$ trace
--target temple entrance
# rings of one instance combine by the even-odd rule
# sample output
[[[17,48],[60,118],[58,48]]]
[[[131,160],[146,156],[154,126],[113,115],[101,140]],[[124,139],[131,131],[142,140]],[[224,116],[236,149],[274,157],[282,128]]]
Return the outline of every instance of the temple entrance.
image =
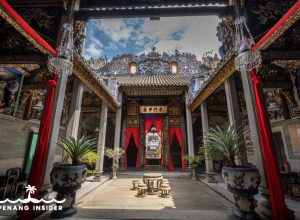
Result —
[[[137,152],[138,154],[137,148],[134,141],[133,136],[131,136],[127,151],[126,153],[127,157],[128,168],[135,168],[136,166]]]
[[[181,169],[181,151],[179,143],[177,138],[176,135],[175,136],[172,143],[170,147],[170,155],[172,160],[173,168],[177,169]]]

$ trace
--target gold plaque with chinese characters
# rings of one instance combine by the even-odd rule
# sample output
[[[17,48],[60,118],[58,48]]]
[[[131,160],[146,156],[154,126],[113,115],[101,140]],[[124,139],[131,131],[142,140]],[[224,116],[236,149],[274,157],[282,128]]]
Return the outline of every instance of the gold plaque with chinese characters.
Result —
[[[143,114],[167,114],[168,112],[168,106],[164,105],[166,106],[140,106],[140,113]]]
[[[127,127],[139,127],[140,126],[139,123],[139,118],[137,117],[128,117],[127,120]]]

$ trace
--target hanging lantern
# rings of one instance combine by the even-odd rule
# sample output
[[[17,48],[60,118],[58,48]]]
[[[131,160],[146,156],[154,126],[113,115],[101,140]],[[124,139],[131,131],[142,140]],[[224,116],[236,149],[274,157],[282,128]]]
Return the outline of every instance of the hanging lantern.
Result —
[[[73,64],[72,62],[73,58],[73,29],[71,24],[67,23],[65,23],[62,28],[63,30],[63,34],[62,38],[61,43],[58,49],[58,56],[56,57],[50,58],[48,62],[48,67],[49,71],[58,74],[59,76],[66,75],[68,75],[67,76],[72,74],[72,70]]]
[[[255,43],[253,38],[246,23],[246,19],[242,16],[243,17],[238,17],[235,21],[235,26],[236,30],[235,41],[236,42],[235,49],[238,55],[235,60],[236,69],[239,71],[245,70],[249,70],[261,64],[261,56],[259,51],[255,50],[255,51],[251,50]]]

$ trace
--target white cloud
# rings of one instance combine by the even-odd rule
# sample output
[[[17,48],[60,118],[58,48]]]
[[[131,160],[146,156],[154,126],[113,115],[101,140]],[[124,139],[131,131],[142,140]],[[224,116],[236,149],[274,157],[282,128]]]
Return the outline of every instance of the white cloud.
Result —
[[[104,51],[112,50],[116,51],[123,48],[128,48],[128,52],[135,51],[139,48],[145,49],[141,52],[149,52],[151,46],[156,46],[158,52],[163,53],[163,52],[172,53],[177,49],[182,52],[194,53],[199,58],[207,51],[214,50],[215,53],[218,53],[219,43],[216,36],[216,28],[219,21],[220,21],[217,16],[197,16],[193,17],[163,17],[159,20],[151,21],[148,17],[144,20],[138,19],[115,19],[93,20],[88,30],[89,44],[86,49],[85,53],[90,56],[102,56]],[[105,43],[101,42],[101,38],[98,34],[102,32],[109,41]],[[174,38],[173,34],[176,34],[176,38]]]
[[[215,53],[218,53],[218,49],[221,44],[218,41],[216,36],[216,29],[219,19],[215,16],[208,16],[206,17],[187,17],[165,18],[161,18],[161,20],[154,23],[151,21],[145,22],[144,30],[147,30],[146,37],[150,34],[158,39],[156,44],[153,46],[156,46],[158,52],[162,53],[163,52],[174,53],[175,49],[178,49],[179,51],[192,53],[196,55],[198,59],[202,57],[203,53],[207,51],[214,50]],[[170,34],[183,29],[184,29],[181,40],[174,40],[170,39]],[[149,52],[151,48],[145,48],[145,52]],[[139,38],[141,39],[141,35]]]
[[[88,59],[91,57],[100,57],[102,55],[103,51],[102,49],[96,46],[96,44],[92,43],[90,44],[89,44],[87,48],[85,48],[84,56],[87,60]]]

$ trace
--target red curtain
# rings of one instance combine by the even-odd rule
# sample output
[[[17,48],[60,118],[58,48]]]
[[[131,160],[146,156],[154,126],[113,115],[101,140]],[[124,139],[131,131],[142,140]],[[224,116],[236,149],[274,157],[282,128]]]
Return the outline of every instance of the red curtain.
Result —
[[[55,56],[57,56],[58,52],[49,45],[35,30],[31,28],[28,24],[12,7],[4,0],[0,0],[0,3],[3,7],[12,17],[20,26],[23,30],[27,33],[36,41],[43,47],[48,51]]]
[[[182,171],[185,172],[184,156],[183,147],[183,142],[182,129],[179,127],[172,127],[174,128],[169,128],[169,153],[168,151],[169,157],[169,164],[167,170],[168,171],[174,171],[173,165],[172,162],[172,158],[170,152],[171,147],[174,140],[175,134],[178,141],[181,151],[181,157]]]
[[[127,151],[131,137],[133,137],[134,142],[137,149],[136,166],[136,170],[138,170],[139,162],[139,157],[140,139],[140,129],[138,128],[126,128],[125,145],[126,154],[124,156],[125,165],[125,169],[128,169],[127,152]]]
[[[145,119],[145,135],[149,132],[153,123],[154,123],[156,130],[160,137],[161,137],[162,137],[163,120],[162,118],[152,117],[148,117],[146,118]],[[164,157],[163,153],[162,154],[161,156],[161,160],[162,166],[164,163]],[[161,153],[162,151],[163,152],[163,142],[162,138],[161,139],[161,145],[162,149]]]
[[[266,113],[265,113],[261,95],[260,94],[259,87],[261,83],[261,79],[257,76],[255,70],[251,68],[251,75],[254,87],[255,101],[256,99],[257,114],[259,129],[261,134],[262,146],[262,150],[264,158],[265,170],[266,175],[269,187],[270,194],[270,198],[272,209],[272,220],[283,220],[287,219],[287,209],[286,205],[280,177],[279,169],[276,162],[276,158],[274,152],[274,148],[272,140],[272,137],[268,123],[269,123]]]
[[[32,163],[32,165],[28,180],[28,185],[34,186],[37,188],[37,192],[31,196],[34,198],[38,198],[40,189],[42,185],[47,158],[49,142],[49,138],[51,127],[52,114],[56,83],[57,79],[57,75],[54,75],[53,79],[48,81],[48,96],[44,108],[39,130],[39,134],[36,149]],[[21,215],[20,214],[20,219],[27,220],[31,219],[33,212],[32,208],[32,204],[29,204],[31,208],[27,211],[23,211]]]

